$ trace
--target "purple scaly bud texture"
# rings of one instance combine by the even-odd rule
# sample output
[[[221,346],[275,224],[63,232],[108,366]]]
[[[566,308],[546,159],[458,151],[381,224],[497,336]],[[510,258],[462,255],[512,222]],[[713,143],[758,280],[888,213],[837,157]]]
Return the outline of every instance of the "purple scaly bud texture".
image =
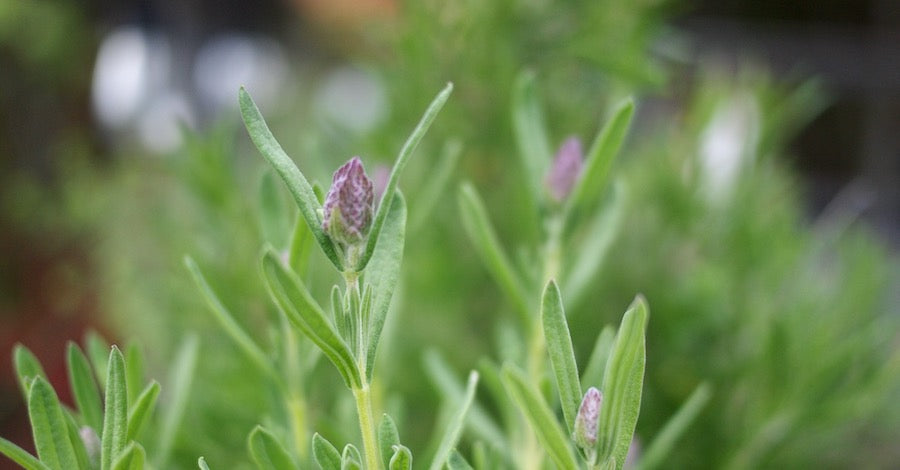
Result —
[[[602,401],[602,395],[600,391],[594,387],[590,387],[585,394],[582,401],[575,419],[574,430],[574,439],[577,445],[589,454],[593,454],[598,437],[600,409]]]
[[[564,201],[572,190],[582,170],[583,164],[583,155],[581,143],[578,138],[573,136],[565,140],[555,156],[549,171],[545,179],[545,184],[548,190],[550,196],[554,202],[559,203]]]
[[[366,174],[361,161],[359,157],[354,157],[333,173],[333,180],[324,202],[323,209],[324,214],[323,229],[333,240],[345,246],[358,244],[366,238],[373,219],[373,184]]]

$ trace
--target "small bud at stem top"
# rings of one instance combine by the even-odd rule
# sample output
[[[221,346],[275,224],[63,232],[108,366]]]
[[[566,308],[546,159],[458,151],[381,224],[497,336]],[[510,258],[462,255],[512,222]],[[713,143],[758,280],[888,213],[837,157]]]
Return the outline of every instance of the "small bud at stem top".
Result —
[[[345,247],[358,244],[366,239],[373,217],[373,203],[374,195],[372,182],[365,173],[361,160],[357,156],[341,166],[334,174],[332,184],[326,197],[323,207],[324,216],[323,229],[334,241]]]
[[[600,391],[594,387],[590,387],[585,394],[576,416],[574,427],[574,439],[577,445],[588,455],[592,457],[595,451],[595,447],[598,437],[600,409],[602,401],[602,395]]]

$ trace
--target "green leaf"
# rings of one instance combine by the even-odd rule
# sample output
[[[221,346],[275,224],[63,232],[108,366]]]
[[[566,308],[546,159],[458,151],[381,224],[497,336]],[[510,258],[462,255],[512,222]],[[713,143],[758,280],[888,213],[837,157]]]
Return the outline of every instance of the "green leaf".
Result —
[[[35,457],[14,443],[5,439],[0,436],[0,452],[11,460],[19,465],[26,470],[49,470],[50,468]]]
[[[471,371],[469,375],[465,395],[456,412],[450,421],[435,455],[430,466],[431,470],[441,470],[447,462],[453,449],[457,444],[463,428],[468,411],[473,401],[478,381],[479,376],[476,371]]]
[[[476,250],[489,271],[513,305],[521,320],[523,325],[530,325],[532,316],[525,288],[521,279],[513,268],[497,237],[482,201],[476,190],[470,183],[466,182],[461,185],[458,196],[461,217],[464,227]]]
[[[362,271],[367,265],[374,252],[380,236],[389,208],[385,202],[393,200],[397,187],[399,177],[417,146],[448,99],[453,89],[452,83],[448,83],[444,89],[436,96],[427,109],[419,122],[401,149],[392,169],[383,194],[377,209],[368,238],[365,250],[355,270]]]
[[[201,272],[199,267],[190,256],[185,256],[184,263],[204,298],[210,311],[226,333],[241,349],[248,358],[252,360],[259,369],[266,372],[269,376],[276,379],[280,377],[278,373],[274,368],[270,359],[237,322],[215,293]]]
[[[297,276],[283,266],[275,253],[269,247],[263,255],[262,264],[263,273],[270,294],[280,309],[293,325],[313,341],[333,363],[349,388],[360,388],[362,379],[355,368],[354,358],[348,346],[327,319],[324,313]]]
[[[128,426],[127,422],[128,414],[127,394],[125,376],[125,365],[124,358],[116,346],[112,346],[107,367],[108,374],[106,383],[104,415],[101,437],[101,470],[113,469],[113,464],[126,446]]]
[[[101,389],[106,389],[107,369],[110,346],[95,330],[90,330],[86,333],[84,342],[86,354],[90,361]]]
[[[82,429],[76,421],[72,413],[67,408],[63,413],[66,422],[69,441],[72,445],[73,450],[75,454],[79,469],[88,469],[95,468],[98,462],[94,459],[93,463],[87,452],[86,444],[82,438],[81,431]],[[88,427],[84,428],[87,432],[96,432],[91,428]]]
[[[167,376],[166,402],[167,406],[162,414],[157,441],[157,447],[155,468],[168,468],[168,460],[187,408],[193,382],[196,372],[199,349],[199,341],[195,335],[189,334],[183,340],[172,361],[172,365]]]
[[[637,465],[637,470],[650,470],[661,467],[677,441],[705,407],[712,395],[712,387],[707,383],[701,383],[685,402],[656,435],[653,441],[641,455]]]
[[[577,463],[574,456],[567,436],[561,428],[549,406],[537,390],[529,386],[521,373],[507,364],[502,371],[502,378],[508,392],[530,424],[547,453],[558,468],[563,470],[576,469]]]
[[[567,224],[573,212],[587,208],[596,201],[607,184],[614,159],[624,140],[629,128],[634,111],[634,101],[629,98],[619,104],[606,124],[599,133],[587,154],[584,167],[567,201],[564,213]]]
[[[339,470],[341,467],[341,455],[335,447],[326,439],[316,432],[313,436],[313,456],[315,461],[322,470]]]
[[[390,456],[392,455],[394,447],[400,445],[399,433],[395,423],[388,414],[384,414],[377,430],[377,438],[380,451],[385,467],[389,467],[390,461]]]
[[[260,225],[263,239],[280,249],[287,248],[288,238],[290,228],[285,205],[274,176],[270,171],[264,171],[261,176],[259,186]]]
[[[102,401],[99,390],[87,358],[77,344],[69,342],[67,352],[67,363],[70,386],[76,406],[85,424],[96,430],[101,430],[103,421]]]
[[[586,228],[583,240],[579,246],[572,250],[574,257],[563,277],[563,293],[571,309],[580,303],[591,287],[598,271],[602,267],[609,249],[614,241],[624,218],[625,198],[623,194],[622,184],[615,184],[612,198],[597,213]]]
[[[411,451],[406,447],[402,445],[397,445],[393,447],[393,454],[389,463],[389,470],[412,470],[412,460],[413,460]]]
[[[160,386],[156,381],[152,381],[139,395],[129,408],[127,423],[127,441],[135,440],[141,430],[143,425],[146,421],[147,417],[151,415],[156,403],[160,390]]]
[[[512,114],[514,131],[518,148],[518,153],[524,166],[529,188],[528,194],[536,199],[531,202],[536,203],[545,192],[542,182],[552,155],[542,112],[535,87],[535,74],[528,71],[520,74],[514,85]]]
[[[290,243],[289,254],[289,265],[298,274],[303,275],[308,272],[309,259],[312,249],[314,237],[306,223],[302,217],[296,217]]]
[[[542,324],[548,352],[555,376],[557,388],[564,417],[570,434],[574,432],[575,417],[578,411],[583,394],[579,379],[577,366],[568,325],[560,296],[559,289],[555,281],[551,280],[547,285],[542,296]]]
[[[198,466],[200,470],[209,470],[209,468],[206,462],[204,457],[200,457],[198,460]]]
[[[582,375],[581,383],[590,386],[601,387],[603,379],[603,375],[612,349],[615,338],[615,330],[611,325],[607,325],[598,336],[584,372]]]
[[[243,120],[253,143],[275,170],[287,186],[311,232],[327,257],[339,271],[343,271],[342,262],[332,241],[325,233],[322,228],[322,219],[319,213],[321,206],[306,178],[284,151],[272,134],[255,103],[245,89],[241,87],[239,94],[239,103]]]
[[[41,461],[53,470],[70,470],[78,468],[76,455],[68,434],[68,430],[60,403],[53,389],[43,377],[36,377],[29,388],[28,409],[37,454]]]
[[[467,460],[455,449],[453,449],[447,462],[446,468],[450,470],[474,470]]]
[[[359,450],[352,444],[348,444],[344,447],[341,459],[341,470],[360,470],[362,467],[362,460]]]
[[[36,356],[26,347],[20,344],[16,344],[13,351],[13,360],[19,384],[25,400],[27,401],[30,394],[30,389],[32,381],[39,377],[47,381],[47,376]]]
[[[112,470],[143,470],[146,459],[146,453],[142,446],[141,446],[135,442],[131,442],[116,460]]]
[[[640,410],[645,361],[645,333],[648,316],[648,310],[645,300],[639,295],[632,303],[624,315],[616,340],[605,371],[602,389],[604,401],[599,423],[598,454],[600,462],[604,462],[613,457],[620,470],[629,449]]]
[[[388,312],[391,304],[391,300],[399,278],[404,245],[406,221],[406,205],[402,193],[398,192],[394,198],[380,237],[381,238],[366,270],[365,281],[370,286],[373,297],[371,316],[369,321],[366,360],[366,380],[371,383],[378,345]]]
[[[128,391],[128,403],[134,403],[143,387],[144,379],[144,372],[143,357],[139,345],[134,342],[130,342],[126,345],[124,354],[126,367],[126,388]]]
[[[289,470],[298,468],[294,464],[289,454],[278,440],[270,432],[257,425],[248,437],[248,445],[251,456],[256,465],[259,470]]]

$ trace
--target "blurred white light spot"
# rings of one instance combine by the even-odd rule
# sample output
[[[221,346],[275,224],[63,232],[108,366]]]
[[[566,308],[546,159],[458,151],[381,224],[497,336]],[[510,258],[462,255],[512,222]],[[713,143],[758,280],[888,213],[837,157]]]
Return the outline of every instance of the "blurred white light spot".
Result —
[[[232,33],[219,36],[208,41],[198,51],[192,72],[194,85],[204,105],[209,107],[214,113],[237,105],[237,92],[240,86],[245,86],[252,94],[256,102],[261,106],[277,104],[279,95],[288,75],[288,63],[282,47],[276,41],[266,38],[257,38]]]
[[[359,132],[365,132],[375,126],[387,112],[387,107],[384,87],[380,80],[373,74],[361,69],[347,66],[336,69],[327,76],[316,97],[316,107],[322,115],[352,130]]]
[[[155,96],[152,102],[142,114],[137,124],[138,138],[143,146],[156,153],[164,153],[174,151],[182,144],[184,128],[194,128],[196,123],[190,105],[182,95],[175,93],[164,93]]]
[[[760,119],[758,105],[754,97],[748,92],[739,92],[720,103],[702,136],[700,152],[703,172],[708,197],[711,202],[727,198],[730,194],[741,172],[745,166],[745,161],[756,153]]]

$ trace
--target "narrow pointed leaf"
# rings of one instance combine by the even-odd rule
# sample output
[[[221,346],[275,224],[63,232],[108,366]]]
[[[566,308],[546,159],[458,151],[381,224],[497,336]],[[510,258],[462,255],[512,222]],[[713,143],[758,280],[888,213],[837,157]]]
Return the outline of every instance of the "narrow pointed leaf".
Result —
[[[712,395],[712,387],[707,383],[701,383],[685,402],[656,435],[651,443],[641,455],[636,470],[651,470],[655,468],[660,468],[664,465],[669,454],[674,447],[677,441],[705,407]]]
[[[91,462],[87,451],[85,443],[82,439],[79,425],[70,411],[64,410],[63,414],[66,422],[69,441],[72,445],[73,450],[75,454],[79,469],[89,469],[94,467],[97,462]]]
[[[377,438],[380,451],[385,468],[389,467],[390,461],[394,447],[400,445],[400,440],[398,431],[395,422],[388,414],[384,414],[377,430]]]
[[[172,365],[167,375],[165,396],[167,405],[161,417],[161,423],[157,440],[157,450],[154,464],[154,468],[168,468],[168,460],[183,420],[191,393],[193,380],[195,376],[200,346],[199,341],[195,335],[187,335],[182,341],[180,346],[172,361]]]
[[[291,470],[296,468],[289,454],[278,440],[270,432],[259,426],[257,426],[250,434],[248,438],[248,445],[251,456],[259,470]]]
[[[618,152],[627,134],[634,111],[634,102],[629,98],[619,104],[613,112],[611,117],[603,127],[599,133],[587,154],[584,167],[580,176],[567,201],[565,211],[567,219],[572,211],[582,209],[591,205],[599,198],[608,181],[614,158]]]
[[[117,347],[113,346],[109,355],[107,379],[105,394],[105,402],[103,426],[101,436],[101,470],[112,469],[115,461],[125,448],[127,441],[127,434],[128,428],[127,424],[128,410],[124,358]]]
[[[600,389],[602,385],[603,377],[607,362],[615,340],[615,330],[611,325],[607,325],[598,336],[584,372],[580,382],[586,386],[593,386]]]
[[[14,348],[13,355],[13,360],[20,388],[23,394],[23,398],[27,401],[29,394],[31,383],[35,378],[40,377],[47,381],[46,374],[37,358],[28,348],[18,343]]]
[[[76,406],[85,424],[96,430],[102,429],[103,416],[101,396],[88,360],[79,347],[70,341],[67,352],[67,363],[70,386]]]
[[[525,170],[529,189],[528,194],[535,198],[544,193],[542,182],[551,157],[551,151],[543,115],[537,95],[535,84],[535,77],[533,72],[523,72],[517,79],[514,86],[512,119],[519,155]]]
[[[353,444],[347,444],[344,448],[341,457],[341,470],[360,470],[362,465],[362,459],[359,451]]]
[[[474,470],[471,464],[455,449],[453,449],[447,462],[446,468],[450,470]]]
[[[325,254],[339,271],[343,271],[342,263],[333,243],[322,229],[322,219],[318,212],[321,206],[306,178],[284,151],[269,129],[259,110],[247,91],[242,87],[239,92],[239,103],[243,120],[253,143],[275,170],[287,186],[310,230]]]
[[[393,454],[389,463],[389,470],[412,470],[412,453],[407,447],[400,445],[393,446]]]
[[[110,347],[109,343],[104,340],[95,330],[90,330],[86,333],[84,342],[86,355],[89,359],[99,383],[101,389],[106,389],[107,369]]]
[[[262,238],[278,248],[279,250],[287,247],[289,232],[290,228],[286,208],[274,175],[269,171],[264,171],[260,179],[259,188],[259,209]]]
[[[264,371],[271,377],[275,378],[279,376],[272,366],[272,362],[257,344],[244,330],[237,322],[215,293],[203,275],[195,261],[187,255],[183,261],[204,298],[210,311],[223,329],[240,348],[248,358],[252,360],[259,369]]]
[[[296,272],[301,275],[305,275],[308,270],[309,259],[312,249],[314,238],[312,233],[302,217],[296,217],[290,242],[289,253],[289,266]]]
[[[2,454],[26,470],[49,470],[49,467],[32,455],[14,443],[4,438],[0,437],[0,454]]]
[[[501,374],[508,392],[528,421],[543,447],[558,469],[573,470],[577,468],[577,463],[569,444],[570,440],[560,427],[553,413],[538,391],[532,388],[521,373],[507,365]]]
[[[475,188],[470,183],[463,183],[460,188],[459,195],[459,201],[460,213],[464,227],[476,250],[489,271],[505,294],[510,300],[524,325],[530,325],[532,316],[526,292],[521,279],[513,268],[502,246],[490,221],[483,203]]]
[[[117,459],[113,467],[113,470],[141,470],[145,467],[146,454],[142,446],[132,441],[123,451],[121,455]]]
[[[453,89],[452,83],[448,83],[444,89],[436,96],[427,109],[419,122],[401,149],[392,169],[386,186],[376,212],[368,238],[365,250],[356,268],[357,271],[361,271],[365,268],[373,254],[388,213],[387,201],[392,201],[396,191],[399,177],[419,143],[448,99]]]
[[[68,430],[60,403],[53,389],[46,380],[41,377],[37,377],[32,382],[29,390],[28,409],[37,454],[41,461],[54,470],[69,470],[77,468],[77,460],[74,449],[69,437]]]
[[[198,460],[198,466],[200,470],[210,470],[206,462],[204,457],[200,457]]]
[[[579,379],[577,366],[568,325],[560,296],[559,289],[555,281],[551,280],[545,288],[542,299],[542,324],[548,352],[555,377],[564,418],[570,434],[574,431],[575,417],[578,411],[583,395]]]
[[[322,470],[339,470],[341,467],[341,455],[337,449],[326,439],[316,432],[313,437],[313,456],[316,463]]]
[[[128,441],[136,439],[144,424],[152,413],[156,403],[160,390],[160,386],[156,381],[152,381],[140,394],[130,406],[127,423],[127,437]]]
[[[648,316],[648,310],[644,297],[638,296],[630,306],[624,315],[605,371],[602,389],[604,400],[603,409],[600,415],[598,450],[599,461],[604,462],[613,457],[619,470],[626,458],[633,436],[640,409],[645,362],[645,333]]]
[[[337,368],[348,387],[361,387],[361,379],[355,367],[354,357],[349,348],[328,320],[322,310],[297,276],[285,268],[272,250],[268,249],[263,256],[262,267],[268,289],[279,308],[287,317],[293,325],[313,341]]]
[[[478,381],[479,376],[476,371],[471,371],[469,375],[465,395],[456,412],[451,419],[446,430],[436,453],[430,466],[431,470],[441,470],[447,462],[453,449],[457,444],[463,428],[468,411],[473,401]]]
[[[143,387],[144,379],[144,373],[143,356],[137,343],[131,342],[125,346],[124,354],[126,367],[126,387],[128,391],[128,403],[134,403]]]
[[[378,345],[399,277],[404,245],[406,221],[406,206],[405,201],[401,193],[397,192],[394,198],[381,234],[381,240],[378,244],[366,271],[365,279],[373,294],[373,301],[369,326],[368,347],[366,361],[367,381],[371,381]]]

